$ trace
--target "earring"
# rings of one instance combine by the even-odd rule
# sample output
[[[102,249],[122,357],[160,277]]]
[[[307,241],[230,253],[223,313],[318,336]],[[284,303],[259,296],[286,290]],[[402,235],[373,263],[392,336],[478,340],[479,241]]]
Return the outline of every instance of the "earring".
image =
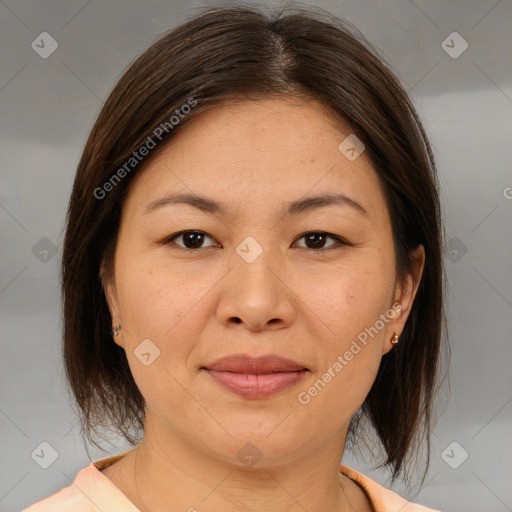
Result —
[[[391,342],[394,346],[395,345],[398,343],[399,335],[395,333],[394,332],[393,338],[392,336]]]
[[[111,332],[114,338],[118,336],[120,331],[121,327],[120,325],[115,325],[117,326],[114,326]]]

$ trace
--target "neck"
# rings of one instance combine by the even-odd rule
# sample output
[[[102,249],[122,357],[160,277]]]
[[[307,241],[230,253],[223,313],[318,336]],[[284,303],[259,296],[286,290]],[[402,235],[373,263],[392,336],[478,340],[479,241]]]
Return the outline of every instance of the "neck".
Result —
[[[259,512],[269,511],[303,512],[307,510],[321,510],[325,512],[353,512],[353,502],[358,500],[357,492],[361,492],[351,480],[340,474],[339,465],[343,452],[346,436],[338,432],[336,438],[313,453],[305,453],[284,462],[274,461],[263,463],[264,459],[250,467],[210,454],[166,432],[165,438],[159,430],[146,422],[144,439],[139,446],[132,451],[128,468],[131,494],[128,496],[141,511],[148,512],[167,510],[185,510],[189,512],[213,510]]]

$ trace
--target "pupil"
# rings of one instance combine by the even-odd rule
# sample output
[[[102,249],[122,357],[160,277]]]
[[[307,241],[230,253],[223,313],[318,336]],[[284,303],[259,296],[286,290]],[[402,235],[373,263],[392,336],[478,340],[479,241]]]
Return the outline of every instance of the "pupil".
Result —
[[[186,246],[190,248],[196,248],[200,248],[204,235],[200,233],[191,233],[184,236],[184,241]],[[191,244],[187,243],[191,241]],[[192,247],[189,247],[189,245],[192,245]]]
[[[322,248],[323,244],[324,242],[325,244],[325,235],[323,234],[311,234],[306,237],[307,243],[308,246],[308,241],[313,242],[312,245],[314,247],[309,247],[314,249],[318,248]],[[313,241],[315,238],[320,239],[320,243],[316,243]]]

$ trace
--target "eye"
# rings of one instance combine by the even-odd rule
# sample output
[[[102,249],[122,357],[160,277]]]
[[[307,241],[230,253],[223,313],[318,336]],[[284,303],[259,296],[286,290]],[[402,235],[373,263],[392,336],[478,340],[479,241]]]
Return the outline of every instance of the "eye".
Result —
[[[205,232],[197,230],[188,230],[176,233],[163,240],[162,244],[176,243],[181,248],[187,250],[197,250],[209,247],[217,247],[221,244],[216,243],[206,246],[203,245],[205,239],[215,240]],[[320,252],[337,245],[350,245],[348,242],[337,236],[323,231],[313,231],[302,234],[297,240],[304,239],[305,244],[304,248]],[[329,238],[335,242],[326,247],[325,244]],[[174,242],[179,239],[182,239],[182,244]]]
[[[327,239],[333,240],[339,244],[346,245],[350,245],[341,238],[335,235],[320,231],[315,232],[309,232],[304,234],[300,236],[298,240],[304,239],[306,246],[305,248],[313,250],[320,251],[326,249],[325,245],[324,245]],[[337,244],[335,243],[328,246],[327,245],[327,249]]]
[[[190,231],[183,231],[175,234],[165,240],[164,243],[169,243],[180,238],[184,239],[183,240],[184,245],[176,244],[181,248],[195,250],[199,249],[204,248],[203,243],[206,238],[213,240],[211,237],[204,232],[198,231],[188,230]],[[214,244],[206,247],[212,247],[216,245]]]

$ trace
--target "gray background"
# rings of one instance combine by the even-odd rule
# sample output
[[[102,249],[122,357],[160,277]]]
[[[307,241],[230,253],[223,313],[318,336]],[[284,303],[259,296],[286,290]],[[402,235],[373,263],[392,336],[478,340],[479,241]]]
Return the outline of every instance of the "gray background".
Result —
[[[512,345],[511,340],[512,322],[512,183],[510,142],[512,123],[511,0],[440,1],[407,0],[363,1],[311,2],[351,21],[387,56],[421,114],[438,158],[448,239],[445,255],[449,283],[448,310],[452,350],[451,393],[446,392],[433,442],[432,467],[422,490],[394,485],[392,489],[414,501],[445,511],[503,512],[512,510]],[[60,355],[60,315],[58,275],[66,207],[80,153],[102,102],[129,62],[161,34],[196,13],[205,3],[154,0],[146,2],[87,0],[58,1],[4,0],[0,2],[0,113],[1,117],[0,258],[1,357],[0,416],[0,511],[17,511],[69,484],[79,470],[90,463],[79,436],[76,417],[66,397]],[[40,467],[30,455],[45,441],[57,451],[59,457],[47,470]],[[56,51],[44,60],[30,45],[45,30],[59,43]],[[455,30],[470,46],[455,59],[443,49],[442,42]],[[386,485],[387,473],[369,469],[371,462],[348,456],[342,461]],[[114,439],[107,452],[90,449],[94,460],[124,451],[128,446]],[[462,41],[447,39],[452,52],[460,52]]]

